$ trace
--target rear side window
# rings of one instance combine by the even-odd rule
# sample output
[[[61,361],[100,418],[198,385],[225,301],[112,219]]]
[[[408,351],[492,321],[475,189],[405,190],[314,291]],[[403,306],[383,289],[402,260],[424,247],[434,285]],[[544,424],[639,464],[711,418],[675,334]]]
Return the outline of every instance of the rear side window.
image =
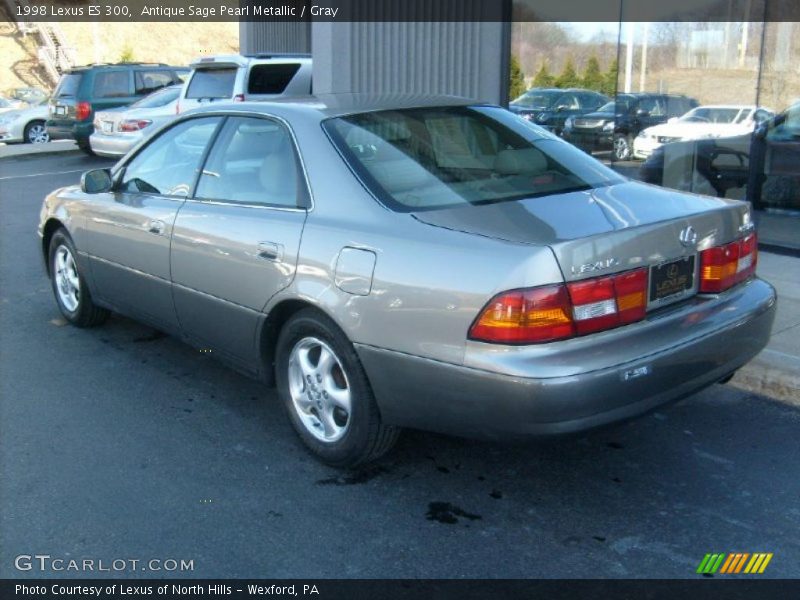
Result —
[[[130,84],[130,75],[129,71],[107,71],[103,72],[99,72],[95,74],[94,83],[93,96],[99,98],[104,98],[127,97],[131,95]]]
[[[286,64],[268,64],[256,65],[251,68],[250,73],[247,90],[249,94],[282,94],[300,67],[300,63],[288,63]]]
[[[134,75],[135,91],[135,95],[145,95],[164,87],[170,85],[175,82],[172,71],[136,71]]]
[[[73,97],[77,94],[80,83],[82,79],[83,75],[79,73],[63,74],[54,93],[54,97],[58,98],[61,97]]]
[[[196,195],[199,199],[222,200],[252,204],[295,208],[304,204],[303,187],[298,166],[289,132],[279,123],[264,119],[230,117],[220,134],[203,169]]]
[[[186,96],[187,99],[211,99],[232,98],[234,85],[237,69],[235,66],[230,68],[206,69],[200,69],[196,70],[190,81]]]

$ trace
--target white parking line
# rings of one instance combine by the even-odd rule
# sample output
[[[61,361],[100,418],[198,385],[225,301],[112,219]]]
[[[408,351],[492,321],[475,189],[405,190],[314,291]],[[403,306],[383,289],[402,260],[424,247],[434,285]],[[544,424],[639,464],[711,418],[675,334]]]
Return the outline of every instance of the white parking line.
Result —
[[[21,178],[26,178],[43,176],[54,175],[58,175],[74,173],[83,172],[88,169],[78,169],[76,170],[65,171],[59,172],[43,173],[23,175],[12,176],[0,177],[0,181]]]

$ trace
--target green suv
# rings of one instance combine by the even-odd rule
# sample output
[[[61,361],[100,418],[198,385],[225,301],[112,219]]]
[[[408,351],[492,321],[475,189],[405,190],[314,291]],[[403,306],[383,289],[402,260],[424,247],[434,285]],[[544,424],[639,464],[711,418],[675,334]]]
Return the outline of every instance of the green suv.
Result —
[[[46,127],[51,140],[74,139],[84,152],[92,154],[89,139],[94,130],[93,119],[95,111],[128,105],[160,88],[182,82],[189,73],[188,68],[170,66],[163,64],[131,63],[97,64],[71,68],[63,74],[49,102],[49,116]]]

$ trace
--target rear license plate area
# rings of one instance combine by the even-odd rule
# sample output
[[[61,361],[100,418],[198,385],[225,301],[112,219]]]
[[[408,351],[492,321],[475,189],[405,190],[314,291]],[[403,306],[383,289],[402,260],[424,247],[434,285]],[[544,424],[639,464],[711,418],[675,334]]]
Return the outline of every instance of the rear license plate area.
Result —
[[[54,112],[54,114],[58,116],[62,116],[67,114],[67,108],[64,106],[56,106]]]
[[[696,292],[696,257],[692,255],[653,266],[650,270],[648,304],[653,307],[672,303]]]
[[[113,132],[113,122],[107,121],[103,121],[101,124],[101,129],[102,133],[107,134],[109,134]]]

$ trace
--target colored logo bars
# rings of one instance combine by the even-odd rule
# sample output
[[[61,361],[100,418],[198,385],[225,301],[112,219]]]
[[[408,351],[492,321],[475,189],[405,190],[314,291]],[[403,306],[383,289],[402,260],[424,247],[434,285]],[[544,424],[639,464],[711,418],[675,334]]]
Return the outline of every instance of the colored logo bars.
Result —
[[[697,574],[714,574],[718,572],[721,574],[736,574],[740,573],[749,574],[762,574],[773,557],[773,553],[731,553],[727,554],[723,553],[716,554],[706,554],[696,570]]]

